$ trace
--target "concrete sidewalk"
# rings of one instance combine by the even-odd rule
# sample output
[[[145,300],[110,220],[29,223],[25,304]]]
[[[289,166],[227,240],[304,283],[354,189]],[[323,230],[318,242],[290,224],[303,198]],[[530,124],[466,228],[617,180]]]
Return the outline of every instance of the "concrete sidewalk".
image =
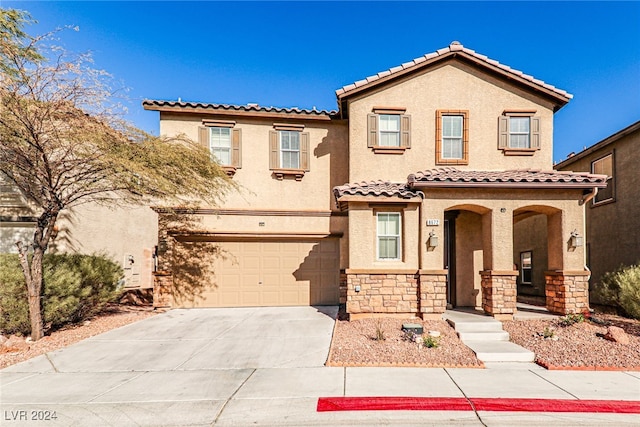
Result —
[[[443,411],[369,411],[317,412],[318,398],[347,396],[362,397],[385,396],[475,398],[490,397],[503,398],[640,401],[640,372],[549,371],[532,364],[501,365],[499,369],[473,369],[325,367],[334,311],[296,310],[272,311],[259,309],[242,311],[191,310],[171,311],[90,339],[64,349],[0,371],[0,425],[118,426],[139,425],[155,426],[340,425],[441,425],[506,426],[561,424],[567,426],[582,425],[639,426],[640,414],[624,414]],[[54,414],[56,419],[38,420]]]

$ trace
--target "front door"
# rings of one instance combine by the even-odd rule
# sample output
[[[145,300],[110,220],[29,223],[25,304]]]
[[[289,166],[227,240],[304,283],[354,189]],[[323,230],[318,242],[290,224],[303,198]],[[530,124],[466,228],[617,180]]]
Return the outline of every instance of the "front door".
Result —
[[[457,212],[446,212],[444,222],[444,259],[443,266],[446,271],[447,269],[447,309],[455,308],[456,304],[456,274],[455,223]]]

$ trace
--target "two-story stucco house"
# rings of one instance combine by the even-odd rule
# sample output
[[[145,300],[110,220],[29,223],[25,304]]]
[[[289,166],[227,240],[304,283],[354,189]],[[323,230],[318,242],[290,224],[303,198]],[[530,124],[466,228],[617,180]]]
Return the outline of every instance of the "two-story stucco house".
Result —
[[[143,102],[144,109],[159,111],[161,134],[183,133],[205,145],[245,190],[231,196],[218,208],[203,207],[192,212],[195,226],[171,230],[162,226],[157,290],[165,305],[215,307],[274,305],[345,304],[351,318],[374,315],[439,317],[447,307],[472,306],[500,318],[510,318],[515,311],[518,285],[544,288],[548,309],[558,313],[580,311],[588,306],[588,280],[583,243],[585,203],[606,183],[606,175],[552,171],[553,117],[572,97],[566,92],[455,43],[337,90],[338,111],[326,111],[149,100]],[[203,263],[204,253],[218,255]]]

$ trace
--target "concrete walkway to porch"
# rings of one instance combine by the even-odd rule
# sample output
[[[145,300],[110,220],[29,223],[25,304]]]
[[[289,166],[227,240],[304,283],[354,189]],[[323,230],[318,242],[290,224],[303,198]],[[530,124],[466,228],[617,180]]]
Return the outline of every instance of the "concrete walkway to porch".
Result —
[[[457,308],[445,311],[443,318],[453,326],[463,343],[473,350],[480,361],[491,363],[486,367],[499,367],[501,363],[523,363],[527,365],[533,363],[535,354],[529,350],[509,341],[509,334],[502,327],[502,323],[489,315],[472,308]],[[518,303],[514,320],[539,319],[558,317],[549,313],[545,308]]]

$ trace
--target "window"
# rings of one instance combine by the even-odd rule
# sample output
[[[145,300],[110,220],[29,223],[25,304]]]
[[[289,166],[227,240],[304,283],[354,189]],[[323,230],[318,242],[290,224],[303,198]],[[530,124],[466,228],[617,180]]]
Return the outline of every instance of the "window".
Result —
[[[383,114],[378,116],[379,120],[379,145],[386,147],[400,147],[400,115]]]
[[[401,256],[400,236],[401,224],[400,213],[377,213],[376,217],[377,227],[377,260],[399,260]]]
[[[294,131],[279,131],[280,155],[280,164],[282,168],[293,169],[299,169],[300,165],[300,132]]]
[[[296,180],[301,180],[304,175],[309,169],[310,156],[309,153],[309,133],[303,131],[305,125],[274,124],[274,130],[270,132],[269,140],[270,152],[270,168],[277,179],[283,179],[288,176],[295,177]]]
[[[402,154],[406,148],[410,148],[411,143],[410,139],[410,116],[405,114],[405,109],[400,107],[373,107],[373,114],[368,115],[367,129],[368,133],[367,141],[368,147],[373,149],[374,152],[381,153]]]
[[[221,165],[231,165],[231,128],[210,127],[210,148],[211,152]]]
[[[532,251],[527,251],[520,254],[520,280],[522,284],[532,284]]]
[[[213,158],[224,168],[228,175],[232,176],[241,166],[241,129],[235,128],[236,122],[204,119],[202,122],[203,126],[199,127],[198,138],[199,143],[205,147],[210,151]]]
[[[607,187],[603,189],[599,189],[593,200],[593,204],[596,205],[600,203],[614,201],[614,163],[613,152],[603,157],[592,162],[591,167],[592,173],[606,175],[608,176]]]
[[[445,164],[464,165],[468,164],[468,111],[464,110],[438,110],[436,113],[436,164]]]
[[[535,151],[540,149],[540,117],[534,117],[535,111],[505,111],[499,119],[499,148],[507,155],[533,155]]]
[[[509,148],[531,148],[530,141],[530,117],[509,117]]]

